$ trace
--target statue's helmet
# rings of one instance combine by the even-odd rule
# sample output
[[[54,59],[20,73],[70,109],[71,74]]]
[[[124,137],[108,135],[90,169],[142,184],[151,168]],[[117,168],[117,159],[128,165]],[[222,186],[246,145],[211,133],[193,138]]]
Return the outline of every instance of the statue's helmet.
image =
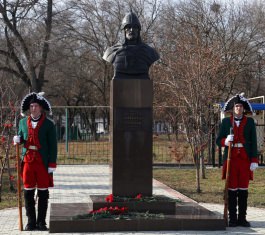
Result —
[[[136,25],[140,28],[138,29],[141,30],[141,25],[137,16],[131,11],[131,12],[126,14],[122,21],[121,28],[123,31],[124,29],[127,25]]]

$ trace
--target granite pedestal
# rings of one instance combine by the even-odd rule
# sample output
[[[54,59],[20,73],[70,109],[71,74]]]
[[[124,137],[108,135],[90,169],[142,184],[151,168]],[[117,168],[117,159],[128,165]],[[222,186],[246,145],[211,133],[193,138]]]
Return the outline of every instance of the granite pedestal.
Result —
[[[117,219],[101,219],[97,220],[85,219],[73,219],[74,216],[87,213],[93,209],[93,203],[70,203],[60,204],[55,203],[51,205],[50,228],[50,233],[83,232],[94,232],[129,231],[154,231],[195,230],[208,231],[225,230],[225,223],[224,219],[194,202],[186,202],[182,203],[175,203],[174,208],[174,213],[163,214],[163,217],[149,218]],[[162,207],[160,207],[159,211],[161,211]]]
[[[111,100],[110,98],[111,108],[110,112],[111,114],[111,137],[110,137],[112,145],[111,151],[112,159],[112,177],[111,181],[112,189],[112,194],[116,196],[136,196],[137,194],[141,194],[145,196],[152,196],[152,122],[153,114],[152,110],[153,102],[153,85],[151,80],[147,79],[114,79],[111,83]]]

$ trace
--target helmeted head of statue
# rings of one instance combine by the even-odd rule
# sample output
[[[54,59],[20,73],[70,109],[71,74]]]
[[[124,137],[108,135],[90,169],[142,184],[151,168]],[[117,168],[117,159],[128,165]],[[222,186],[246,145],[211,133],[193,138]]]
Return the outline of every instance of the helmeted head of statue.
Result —
[[[138,18],[135,13],[134,14],[131,10],[130,12],[126,14],[122,21],[121,28],[123,31],[127,25],[138,26],[138,30],[140,31],[141,29],[141,25]]]
[[[126,14],[122,21],[121,28],[124,32],[125,39],[125,43],[132,44],[137,44],[141,42],[140,34],[141,26],[141,25],[138,18],[135,13],[134,14],[131,10],[130,13]]]

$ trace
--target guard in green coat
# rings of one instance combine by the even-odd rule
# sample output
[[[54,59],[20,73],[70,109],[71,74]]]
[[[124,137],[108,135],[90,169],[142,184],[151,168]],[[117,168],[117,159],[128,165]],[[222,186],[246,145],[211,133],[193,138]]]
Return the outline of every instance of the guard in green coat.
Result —
[[[47,212],[49,193],[48,188],[53,186],[53,179],[52,175],[56,168],[57,152],[57,142],[55,126],[53,121],[46,117],[45,110],[51,113],[51,104],[41,95],[43,94],[33,92],[24,97],[21,104],[21,112],[24,116],[24,112],[30,109],[30,115],[20,120],[18,135],[13,138],[14,144],[23,144],[22,154],[21,158],[22,162],[22,176],[24,188],[24,194],[26,213],[28,218],[28,222],[25,228],[26,231],[39,230],[43,231],[47,230],[46,222],[45,221]],[[37,187],[38,205],[38,214],[36,219],[35,200],[34,196]]]
[[[257,148],[257,142],[256,127],[253,119],[244,115],[244,111],[249,112],[253,112],[250,104],[246,98],[242,95],[237,94],[237,95],[229,99],[224,106],[224,112],[232,112],[232,115],[223,119],[217,139],[217,145],[220,147],[224,147],[223,164],[223,173],[222,178],[226,179],[227,161],[229,141],[232,143],[230,165],[230,170],[228,182],[228,200],[229,222],[229,226],[232,227],[239,226],[250,227],[250,223],[246,219],[248,192],[249,180],[253,180],[253,171],[258,167]],[[237,206],[238,208],[238,215],[237,212]]]

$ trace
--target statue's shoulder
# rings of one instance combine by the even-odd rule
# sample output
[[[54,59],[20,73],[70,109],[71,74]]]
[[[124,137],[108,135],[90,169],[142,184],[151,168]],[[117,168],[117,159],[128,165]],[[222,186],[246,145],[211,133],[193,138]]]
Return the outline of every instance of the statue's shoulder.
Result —
[[[147,53],[145,54],[149,54],[148,55],[152,60],[153,62],[158,60],[160,57],[157,51],[152,47],[147,44],[143,43],[141,45],[141,49]]]
[[[117,51],[122,48],[122,44],[120,43],[119,43],[115,44],[115,45],[108,48],[107,49],[104,53],[104,54],[102,58],[108,62],[113,63]]]

